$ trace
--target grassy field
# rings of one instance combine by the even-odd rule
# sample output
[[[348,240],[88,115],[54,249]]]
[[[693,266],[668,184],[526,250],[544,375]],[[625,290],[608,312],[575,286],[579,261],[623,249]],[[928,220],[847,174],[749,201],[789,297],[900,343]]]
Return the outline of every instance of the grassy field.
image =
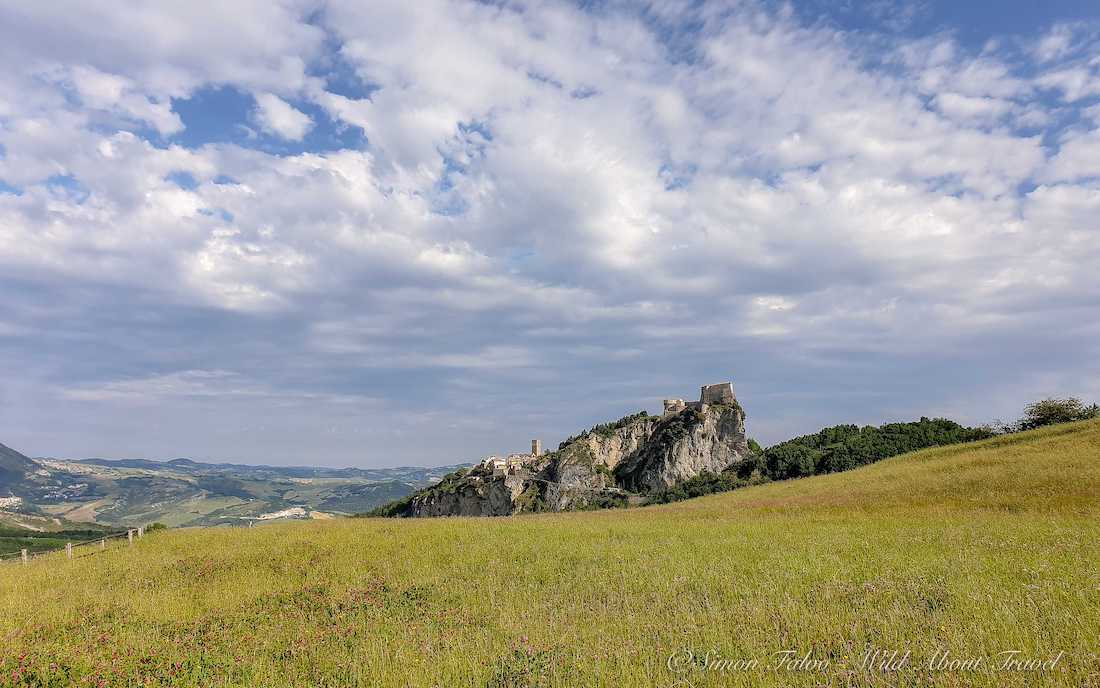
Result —
[[[68,561],[60,557],[0,567],[0,685],[359,686],[1015,686],[1100,686],[1100,423],[1089,422],[905,455],[850,472],[772,484],[660,507],[605,512],[537,515],[506,519],[350,520],[282,524],[250,529],[189,530],[152,534],[135,546]],[[1017,660],[1047,661],[1045,669],[1000,668],[1011,650]],[[884,652],[864,667],[868,647]]]

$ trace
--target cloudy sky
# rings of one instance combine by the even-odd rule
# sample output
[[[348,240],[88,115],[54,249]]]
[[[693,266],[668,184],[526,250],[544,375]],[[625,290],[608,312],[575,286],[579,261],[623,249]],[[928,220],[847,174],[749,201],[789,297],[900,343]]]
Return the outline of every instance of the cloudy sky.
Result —
[[[237,0],[233,2],[0,2],[0,441],[33,455],[215,459],[280,464],[357,465],[440,464],[523,448],[532,436],[553,444],[577,429],[642,408],[657,412],[662,397],[697,395],[700,384],[732,378],[748,413],[749,433],[766,444],[838,422],[876,423],[942,414],[969,423],[1016,418],[1025,402],[1050,394],[1100,398],[1100,16],[1094,0],[984,3],[809,0],[792,4],[743,2]]]

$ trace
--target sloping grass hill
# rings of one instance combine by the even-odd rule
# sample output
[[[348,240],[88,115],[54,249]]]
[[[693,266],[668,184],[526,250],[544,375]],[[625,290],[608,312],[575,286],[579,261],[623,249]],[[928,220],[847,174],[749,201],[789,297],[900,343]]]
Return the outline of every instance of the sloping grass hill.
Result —
[[[69,561],[60,556],[0,567],[0,685],[345,686],[849,686],[1100,686],[1100,422],[1086,422],[909,454],[844,473],[776,483],[659,507],[493,519],[400,520],[362,519],[283,524],[253,529],[191,530],[152,534],[137,544]]]

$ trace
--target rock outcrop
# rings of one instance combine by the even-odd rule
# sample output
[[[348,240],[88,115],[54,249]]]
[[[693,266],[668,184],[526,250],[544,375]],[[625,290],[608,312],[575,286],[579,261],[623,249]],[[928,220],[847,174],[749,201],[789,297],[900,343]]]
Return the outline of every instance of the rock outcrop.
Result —
[[[749,454],[744,423],[745,415],[729,384],[705,386],[699,402],[678,403],[658,417],[642,412],[589,430],[562,443],[556,451],[531,457],[520,469],[501,471],[482,465],[453,473],[439,483],[381,511],[387,515],[414,516],[504,515],[532,511],[561,511],[621,505],[708,471],[717,473],[736,464]],[[721,403],[706,403],[708,398]]]
[[[744,427],[744,415],[739,405],[707,405],[700,409],[689,408],[661,419],[644,445],[614,468],[614,472],[618,483],[628,490],[644,493],[663,489],[704,472],[717,473],[733,465],[747,455],[748,447]]]
[[[494,476],[490,473],[480,474],[475,468],[467,472],[461,472],[437,485],[412,495],[409,499],[409,510],[407,516],[499,516],[517,512],[517,503],[527,487],[527,482],[522,476]]]

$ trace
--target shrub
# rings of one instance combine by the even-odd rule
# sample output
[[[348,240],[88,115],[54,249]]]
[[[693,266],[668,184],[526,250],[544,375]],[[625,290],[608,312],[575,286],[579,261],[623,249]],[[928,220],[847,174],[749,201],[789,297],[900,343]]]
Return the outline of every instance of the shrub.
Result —
[[[1025,414],[1015,426],[1020,430],[1027,430],[1055,424],[1091,419],[1100,416],[1100,407],[1095,403],[1089,406],[1084,405],[1079,398],[1070,397],[1063,399],[1047,398],[1028,405],[1025,409]]]
[[[651,495],[647,500],[648,504],[668,503],[716,493],[728,491],[768,481],[759,474],[748,479],[741,478],[731,469],[720,473],[704,472]]]
[[[746,480],[755,475],[761,476],[766,474],[766,463],[763,450],[758,451],[754,451],[748,455],[740,462],[731,467],[731,470],[735,471],[739,479]],[[753,444],[750,443],[750,449]]]

